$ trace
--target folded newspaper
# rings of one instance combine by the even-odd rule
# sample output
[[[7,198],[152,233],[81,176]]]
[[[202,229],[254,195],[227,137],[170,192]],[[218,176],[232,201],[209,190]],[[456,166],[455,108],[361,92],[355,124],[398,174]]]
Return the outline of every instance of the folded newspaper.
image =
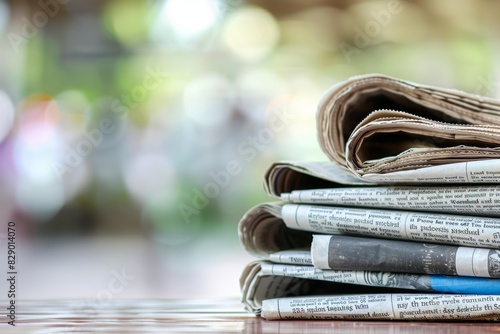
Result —
[[[453,163],[461,163],[500,158],[500,102],[455,90],[432,87],[404,81],[381,75],[366,75],[353,78],[333,87],[325,93],[320,103],[317,118],[318,135],[321,148],[330,159],[348,168],[354,175],[367,176],[374,174],[383,174]]]
[[[281,201],[256,205],[244,215],[239,224],[240,242],[248,252],[260,259],[248,265],[241,277],[242,300],[249,311],[268,319],[464,320],[500,321],[500,102],[455,90],[420,85],[381,75],[366,75],[350,79],[333,87],[325,93],[319,104],[317,122],[319,144],[330,162],[277,162],[267,170],[264,180],[265,192]]]
[[[365,75],[355,77],[333,87],[325,93],[319,105],[317,116],[317,134],[320,146],[328,158],[337,164],[323,163],[282,162],[274,164],[266,174],[266,190],[272,195],[276,196],[297,184],[299,188],[305,184],[316,185],[308,189],[330,187],[335,183],[349,185],[379,183],[500,183],[500,105],[500,101],[455,90],[421,85],[381,75]]]
[[[332,235],[350,235],[431,243],[500,250],[500,217],[491,217],[445,214],[394,210],[301,204],[278,202],[258,204],[246,212],[241,220],[238,227],[241,244],[249,253],[259,258],[267,259],[274,252],[311,246],[312,233],[320,233]]]
[[[249,311],[269,319],[314,319],[318,317],[318,312],[323,309],[322,318],[353,319],[357,318],[374,319],[397,319],[393,306],[397,306],[401,311],[414,312],[413,316],[409,315],[405,317],[414,320],[422,319],[433,320],[475,317],[466,312],[471,309],[470,301],[500,302],[500,280],[470,277],[431,275],[420,275],[400,273],[344,270],[322,270],[309,266],[275,263],[264,261],[256,261],[249,264],[245,269],[240,282],[245,306]],[[426,299],[435,299],[426,306],[449,305],[442,312],[438,312],[431,316],[425,312],[416,312],[415,301],[423,306]],[[494,312],[484,312],[484,306],[476,307],[478,320],[485,320],[491,317],[493,321],[499,318],[498,309]],[[329,300],[330,307],[318,302],[318,294],[324,301]],[[376,303],[367,302],[371,299],[375,301],[375,297],[384,298]],[[392,298],[403,301],[393,305]],[[351,295],[346,295],[344,291],[349,291]],[[398,295],[392,291],[399,291]],[[402,316],[398,319],[406,319]]]

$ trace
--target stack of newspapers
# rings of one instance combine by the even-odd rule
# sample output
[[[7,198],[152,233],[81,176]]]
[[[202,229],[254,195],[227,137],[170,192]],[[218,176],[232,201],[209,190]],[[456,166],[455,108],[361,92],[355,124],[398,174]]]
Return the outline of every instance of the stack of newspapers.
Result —
[[[239,237],[244,248],[258,259],[246,266],[241,277],[242,300],[249,311],[268,319],[461,320],[500,320],[500,101],[452,90],[416,84],[381,75],[366,75],[347,80],[327,91],[318,105],[317,126],[319,143],[329,162],[278,162],[269,167],[264,180],[265,190],[276,201],[258,205],[246,212],[239,224]]]

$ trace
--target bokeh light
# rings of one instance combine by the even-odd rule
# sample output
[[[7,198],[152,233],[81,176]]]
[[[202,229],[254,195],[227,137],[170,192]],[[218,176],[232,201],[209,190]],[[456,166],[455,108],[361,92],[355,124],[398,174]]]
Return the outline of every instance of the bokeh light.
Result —
[[[234,12],[229,17],[225,25],[223,33],[225,43],[231,52],[242,59],[252,61],[257,60],[269,54],[276,45],[280,35],[279,28],[273,16],[263,9],[254,7],[247,7]]]
[[[8,95],[4,92],[0,90],[0,142],[5,138],[12,128],[13,123],[14,119],[14,107],[12,102]]]
[[[5,0],[0,0],[0,34],[4,33],[5,30],[8,24],[10,14],[10,10],[9,6],[6,2]]]
[[[106,2],[103,13],[104,23],[108,31],[120,42],[127,46],[133,46],[144,42],[147,36],[148,28],[148,22],[151,16],[151,13],[147,5],[147,2],[142,1],[138,2],[133,0],[114,0]]]
[[[166,0],[164,5],[160,12],[161,18],[171,26],[175,34],[182,39],[188,39],[197,35],[209,29],[216,21],[218,13],[212,2],[214,1],[206,0]]]
[[[183,98],[183,103],[186,113],[192,121],[201,126],[216,126],[226,123],[234,108],[235,96],[234,88],[230,82],[220,74],[212,73],[207,73],[195,79],[186,86]]]
[[[147,202],[147,200],[156,194],[162,192],[167,189],[172,189],[175,177],[173,167],[166,157],[157,153],[143,153],[133,158],[133,160],[126,165],[124,173],[125,183],[131,194],[138,200],[142,202]]]
[[[241,111],[248,117],[255,121],[260,122],[264,122],[264,114],[267,107],[272,99],[281,94],[286,92],[287,87],[283,79],[271,70],[264,68],[254,68],[242,72],[239,77],[237,83],[241,104]]]

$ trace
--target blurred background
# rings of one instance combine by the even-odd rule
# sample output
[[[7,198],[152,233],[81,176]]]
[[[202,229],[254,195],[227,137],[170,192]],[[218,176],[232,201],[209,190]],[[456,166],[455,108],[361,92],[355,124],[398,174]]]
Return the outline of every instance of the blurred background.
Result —
[[[315,119],[316,105],[323,92],[332,85],[351,76],[366,73],[382,73],[421,83],[452,87],[487,96],[499,97],[500,2],[465,0],[364,1],[290,0],[274,1],[252,0],[0,0],[0,221],[3,249],[9,220],[17,224],[18,299],[81,298],[90,306],[113,298],[203,298],[239,296],[238,279],[245,264],[253,259],[239,247],[237,223],[248,207],[270,200],[263,192],[262,182],[264,170],[275,160],[326,160],[316,142]],[[1,260],[0,268],[5,271],[6,261]]]

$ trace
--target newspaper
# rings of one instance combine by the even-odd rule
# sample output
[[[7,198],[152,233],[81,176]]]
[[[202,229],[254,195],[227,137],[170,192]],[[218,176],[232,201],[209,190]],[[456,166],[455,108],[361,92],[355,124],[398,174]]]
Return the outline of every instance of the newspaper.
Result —
[[[333,281],[308,279],[297,277],[273,275],[268,275],[262,271],[261,262],[256,261],[249,264],[244,270],[240,278],[240,286],[242,294],[242,302],[247,310],[258,315],[260,314],[263,300],[277,298],[296,296],[307,296],[323,294],[328,294],[337,295],[343,293],[348,290],[353,293],[387,293],[394,290],[383,286],[376,286],[345,284]]]
[[[265,172],[265,177],[264,187],[267,194],[273,197],[279,197],[281,193],[304,189],[330,188],[340,185],[368,185],[376,183],[363,180],[355,176],[347,169],[337,164],[330,162],[298,162],[284,161],[272,164]]]
[[[421,184],[466,184],[463,188],[469,187],[470,184],[489,184],[500,183],[500,160],[487,160],[483,161],[466,162],[422,168],[381,174],[365,174],[362,179],[354,176],[333,162],[294,162],[286,161],[272,164],[266,172],[264,186],[268,195],[278,198],[284,193],[288,193],[294,190],[319,189],[331,188],[348,185],[353,186],[392,184],[416,185]]]
[[[238,229],[238,233],[241,244],[248,253],[262,259],[269,259],[271,254],[284,250],[310,248],[312,240],[312,233],[303,231],[289,229],[283,222],[281,218],[281,211],[282,203],[264,203],[256,206],[247,211],[239,222]]]
[[[311,256],[310,247],[304,250],[298,249],[292,249],[281,251],[276,252],[269,255],[269,260],[276,263],[285,264],[297,265],[304,266],[312,266],[312,260]]]
[[[423,184],[433,186],[444,183],[449,185],[460,184],[465,188],[478,183],[482,185],[500,183],[500,160],[490,160],[465,162],[429,167],[414,166],[414,169],[394,172],[364,174],[361,179],[335,162],[315,162],[283,161],[270,165],[265,174],[264,187],[267,194],[276,198],[280,198],[281,194],[297,190],[335,188],[343,186],[373,186],[387,184],[391,185],[402,184],[416,186]]]
[[[263,300],[261,315],[268,320],[318,319],[359,320],[410,320],[443,321],[455,320],[468,321],[500,321],[500,295],[487,295],[429,294],[362,294],[360,295],[331,295],[308,297],[294,297]]]
[[[317,126],[319,143],[329,162],[277,162],[266,170],[264,185],[267,194],[284,202],[265,203],[250,209],[238,224],[239,236],[244,249],[261,260],[249,264],[241,276],[242,301],[250,311],[269,319],[460,320],[500,320],[500,246],[500,185],[500,158],[500,102],[454,90],[421,85],[381,75],[366,75],[347,80],[333,87],[323,95],[318,107]]]
[[[240,242],[246,251],[258,258],[269,259],[272,253],[292,249],[309,249],[312,241],[312,233],[357,235],[454,245],[495,249],[500,249],[500,218],[443,214],[419,212],[374,209],[309,205],[274,202],[261,204],[254,207],[247,211],[240,221],[238,227]]]
[[[317,118],[317,126],[320,145],[329,159],[351,170],[353,174],[360,176],[390,173],[458,163],[465,167],[467,162],[484,162],[482,171],[497,172],[496,179],[500,173],[500,162],[487,160],[500,158],[500,101],[455,90],[422,85],[376,74],[355,77],[334,86],[324,94],[319,104]],[[433,173],[421,170],[413,175],[415,183],[419,174],[425,179],[431,177]],[[450,175],[449,171],[441,176],[463,176],[464,180],[454,180],[451,182],[465,182],[466,171],[464,175]],[[480,177],[477,182],[485,182]],[[443,181],[434,178],[434,182]],[[470,178],[469,182],[476,182]]]
[[[246,267],[240,279],[240,285],[242,292],[242,301],[248,311],[269,319],[315,319],[318,310],[313,306],[323,306],[328,298],[331,307],[330,312],[335,310],[334,305],[349,305],[349,312],[341,313],[330,313],[329,317],[335,315],[339,319],[355,319],[348,316],[357,314],[350,309],[361,310],[372,314],[365,319],[386,319],[373,313],[384,313],[383,308],[392,307],[392,297],[384,300],[376,306],[371,303],[366,306],[368,300],[374,302],[366,293],[375,293],[379,295],[393,291],[389,286],[409,293],[389,296],[400,296],[398,305],[393,305],[409,314],[420,315],[419,310],[426,310],[425,306],[440,306],[433,303],[426,304],[430,296],[439,299],[442,307],[439,313],[441,317],[427,319],[432,320],[444,319],[449,320],[456,319],[457,314],[467,314],[468,308],[481,301],[483,310],[500,310],[499,281],[493,279],[388,273],[321,270],[306,266],[273,264],[263,261],[254,261]],[[466,296],[455,294],[435,294],[431,295],[409,294],[412,290],[416,292],[421,291],[441,291],[457,293],[464,291],[471,294]],[[313,299],[324,298],[323,303],[313,304]],[[294,297],[295,302],[289,305],[287,297]],[[402,318],[402,320],[417,320],[417,318]],[[319,294],[329,294],[323,297],[318,297]],[[281,317],[276,317],[278,310]],[[346,290],[351,294],[345,295]],[[292,308],[299,308],[292,312]]]
[[[408,240],[455,245],[500,249],[500,218],[432,213],[392,210],[330,206],[325,206],[302,204],[284,204],[281,208],[281,219],[288,228],[330,234],[347,234],[378,237],[383,238]]]
[[[260,264],[257,262],[251,262],[244,270],[240,279],[240,285],[242,296],[242,302],[247,310],[258,315],[260,313],[263,299],[278,298],[290,296],[305,296],[324,293],[340,293],[344,285],[332,282],[321,282],[292,277],[269,275],[262,275]]]
[[[500,183],[500,101],[455,90],[422,85],[376,74],[354,77],[336,85],[324,93],[317,110],[317,128],[319,143],[326,156],[335,167],[329,167],[327,162],[284,162],[273,164],[266,174],[266,191],[273,196],[292,190],[332,187],[336,184],[360,185],[364,182],[368,184],[417,183]]]
[[[434,244],[428,244],[406,241],[381,239],[347,236],[314,235],[311,250],[312,260],[314,267],[322,269],[378,271],[411,273],[487,277],[500,278],[500,250],[482,248],[462,247]]]
[[[401,273],[394,272],[343,270],[320,269],[307,265],[272,263],[264,261],[259,261],[261,269],[260,274],[264,276],[269,275],[292,277],[349,284],[373,286],[429,292],[481,294],[496,294],[500,295],[500,280],[491,278],[419,274]]]
[[[411,186],[346,187],[323,189],[295,190],[288,193],[281,193],[280,198],[284,201],[296,203],[346,206],[355,207],[366,207],[422,211],[465,214],[470,215],[500,216],[500,185],[471,185],[467,186],[429,186],[425,187]]]

